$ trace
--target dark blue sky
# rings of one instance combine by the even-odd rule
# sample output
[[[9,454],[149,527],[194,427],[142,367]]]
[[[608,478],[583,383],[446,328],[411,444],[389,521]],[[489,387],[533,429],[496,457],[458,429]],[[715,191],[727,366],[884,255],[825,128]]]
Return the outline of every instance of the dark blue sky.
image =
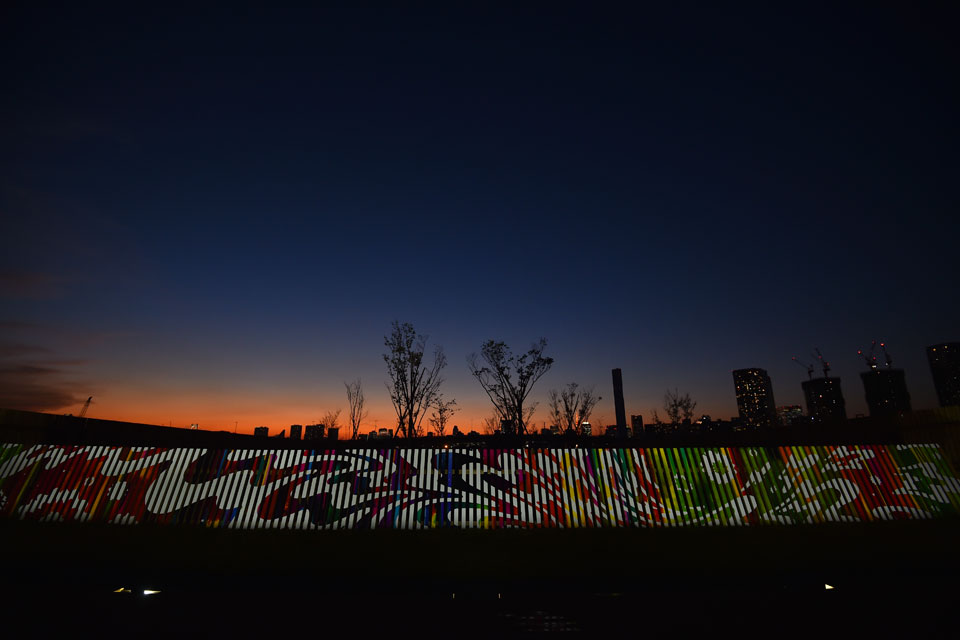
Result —
[[[534,396],[574,379],[607,394],[596,416],[611,421],[609,369],[623,368],[628,412],[649,415],[669,386],[686,390],[714,417],[736,413],[730,369],[757,365],[770,370],[778,404],[800,403],[803,371],[789,360],[819,345],[842,377],[850,414],[865,411],[856,352],[873,338],[886,339],[920,409],[936,403],[923,349],[934,342],[960,339],[957,266],[957,45],[945,11],[857,7],[735,10],[686,6],[665,13],[602,7],[256,10],[140,12],[40,7],[32,3],[4,10],[0,151],[3,254],[0,260],[2,404],[58,411],[94,394],[100,416],[165,422],[286,426],[345,404],[341,380],[362,376],[380,426],[390,422],[381,343],[393,319],[408,320],[446,349],[448,390],[464,408],[458,420],[476,424],[490,412],[464,358],[487,338],[502,339],[519,351],[543,335],[557,363]]]

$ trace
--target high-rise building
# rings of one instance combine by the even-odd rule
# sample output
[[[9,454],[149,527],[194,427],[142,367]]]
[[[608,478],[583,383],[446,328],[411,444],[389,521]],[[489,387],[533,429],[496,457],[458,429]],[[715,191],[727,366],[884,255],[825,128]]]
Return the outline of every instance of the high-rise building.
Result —
[[[306,425],[304,432],[304,440],[318,440],[324,438],[326,427],[322,424],[315,424],[311,425]]]
[[[622,373],[620,368],[614,368],[612,372],[616,420],[616,426],[619,431],[625,432],[627,426],[624,402],[622,378]]]
[[[269,434],[269,428],[265,426],[259,426],[254,429],[254,436],[261,437],[267,437]]]
[[[290,426],[290,440],[300,440],[302,436],[302,431],[303,427],[299,424],[294,424]]]
[[[643,433],[644,428],[643,419],[643,415],[631,415],[631,426],[634,436],[638,436]]]
[[[846,419],[845,401],[842,394],[839,377],[824,377],[820,378],[813,378],[801,383],[807,408],[808,416],[819,422],[829,422]]]
[[[940,407],[960,405],[960,342],[938,344],[927,347],[927,356],[938,398]]]
[[[777,418],[771,380],[766,371],[760,368],[747,368],[733,371],[737,402],[740,418],[746,425],[767,427],[776,424]]]
[[[905,375],[903,369],[883,368],[874,368],[860,374],[864,385],[866,400],[871,417],[877,417],[892,416],[911,411],[911,401],[905,382]]]
[[[777,407],[777,415],[779,423],[785,426],[789,426],[802,423],[804,421],[804,417],[802,409],[799,405],[789,405],[785,406]],[[703,418],[707,418],[706,423],[710,422],[708,415]]]

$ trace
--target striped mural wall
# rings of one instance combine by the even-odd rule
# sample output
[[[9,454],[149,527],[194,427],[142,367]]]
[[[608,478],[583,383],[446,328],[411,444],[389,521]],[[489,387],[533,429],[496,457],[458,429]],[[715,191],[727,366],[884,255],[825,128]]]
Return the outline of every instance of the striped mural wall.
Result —
[[[325,529],[462,527],[466,528],[735,526],[931,518],[960,513],[960,481],[944,459],[937,444],[760,448],[665,448],[483,449],[225,450],[174,448],[0,444],[0,516],[30,520],[170,524],[243,529],[260,528]]]

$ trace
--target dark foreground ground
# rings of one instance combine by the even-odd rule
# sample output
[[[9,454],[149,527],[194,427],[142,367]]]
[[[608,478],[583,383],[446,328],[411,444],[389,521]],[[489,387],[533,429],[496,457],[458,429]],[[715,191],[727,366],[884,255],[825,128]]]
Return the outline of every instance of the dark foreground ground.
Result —
[[[3,558],[2,605],[8,626],[19,616],[34,636],[268,637],[281,635],[366,637],[387,634],[420,637],[472,637],[528,631],[577,631],[629,637],[648,635],[732,637],[959,637],[960,522],[950,521],[737,529],[368,532],[280,532],[0,522]]]

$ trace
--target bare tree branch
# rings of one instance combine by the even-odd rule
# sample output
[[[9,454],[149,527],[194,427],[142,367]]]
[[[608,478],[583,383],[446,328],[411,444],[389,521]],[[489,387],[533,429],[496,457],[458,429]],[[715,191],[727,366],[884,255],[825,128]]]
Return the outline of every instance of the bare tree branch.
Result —
[[[434,409],[429,420],[437,436],[444,436],[447,424],[452,415],[457,411],[455,399],[444,400],[441,394],[437,394],[432,406]]]
[[[588,420],[598,400],[593,388],[581,389],[576,382],[568,384],[564,389],[559,390],[552,389],[549,393],[551,412],[551,417],[562,431],[572,430],[578,434],[582,424]]]
[[[385,337],[384,343],[389,352],[382,355],[388,370],[389,379],[387,386],[398,420],[398,435],[402,434],[408,437],[421,436],[421,424],[427,408],[433,404],[443,380],[440,376],[440,371],[446,364],[446,359],[441,346],[435,347],[433,365],[428,368],[424,365],[423,358],[427,340],[426,336],[416,333],[411,324],[393,321],[391,334]]]
[[[492,415],[483,419],[481,427],[481,432],[486,435],[494,435],[501,427],[501,418],[500,413],[495,409]]]
[[[680,394],[676,387],[674,391],[667,390],[664,396],[663,407],[672,424],[678,424],[683,420],[692,418],[697,403],[691,399],[689,393]]]
[[[468,356],[468,365],[472,374],[476,377],[501,418],[511,424],[517,434],[526,434],[526,426],[536,408],[535,403],[525,407],[525,403],[533,386],[551,367],[553,359],[542,355],[547,342],[543,338],[522,355],[516,357],[504,343],[489,340],[481,346],[482,364],[475,353]]]
[[[320,424],[324,425],[328,434],[331,429],[336,429],[339,427],[338,420],[341,413],[341,409],[337,409],[334,411],[327,411],[320,420]]]
[[[365,400],[362,388],[361,381],[358,377],[356,380],[350,383],[344,382],[349,406],[349,418],[352,429],[352,439],[357,439],[361,422],[367,417],[368,413],[364,408]]]

